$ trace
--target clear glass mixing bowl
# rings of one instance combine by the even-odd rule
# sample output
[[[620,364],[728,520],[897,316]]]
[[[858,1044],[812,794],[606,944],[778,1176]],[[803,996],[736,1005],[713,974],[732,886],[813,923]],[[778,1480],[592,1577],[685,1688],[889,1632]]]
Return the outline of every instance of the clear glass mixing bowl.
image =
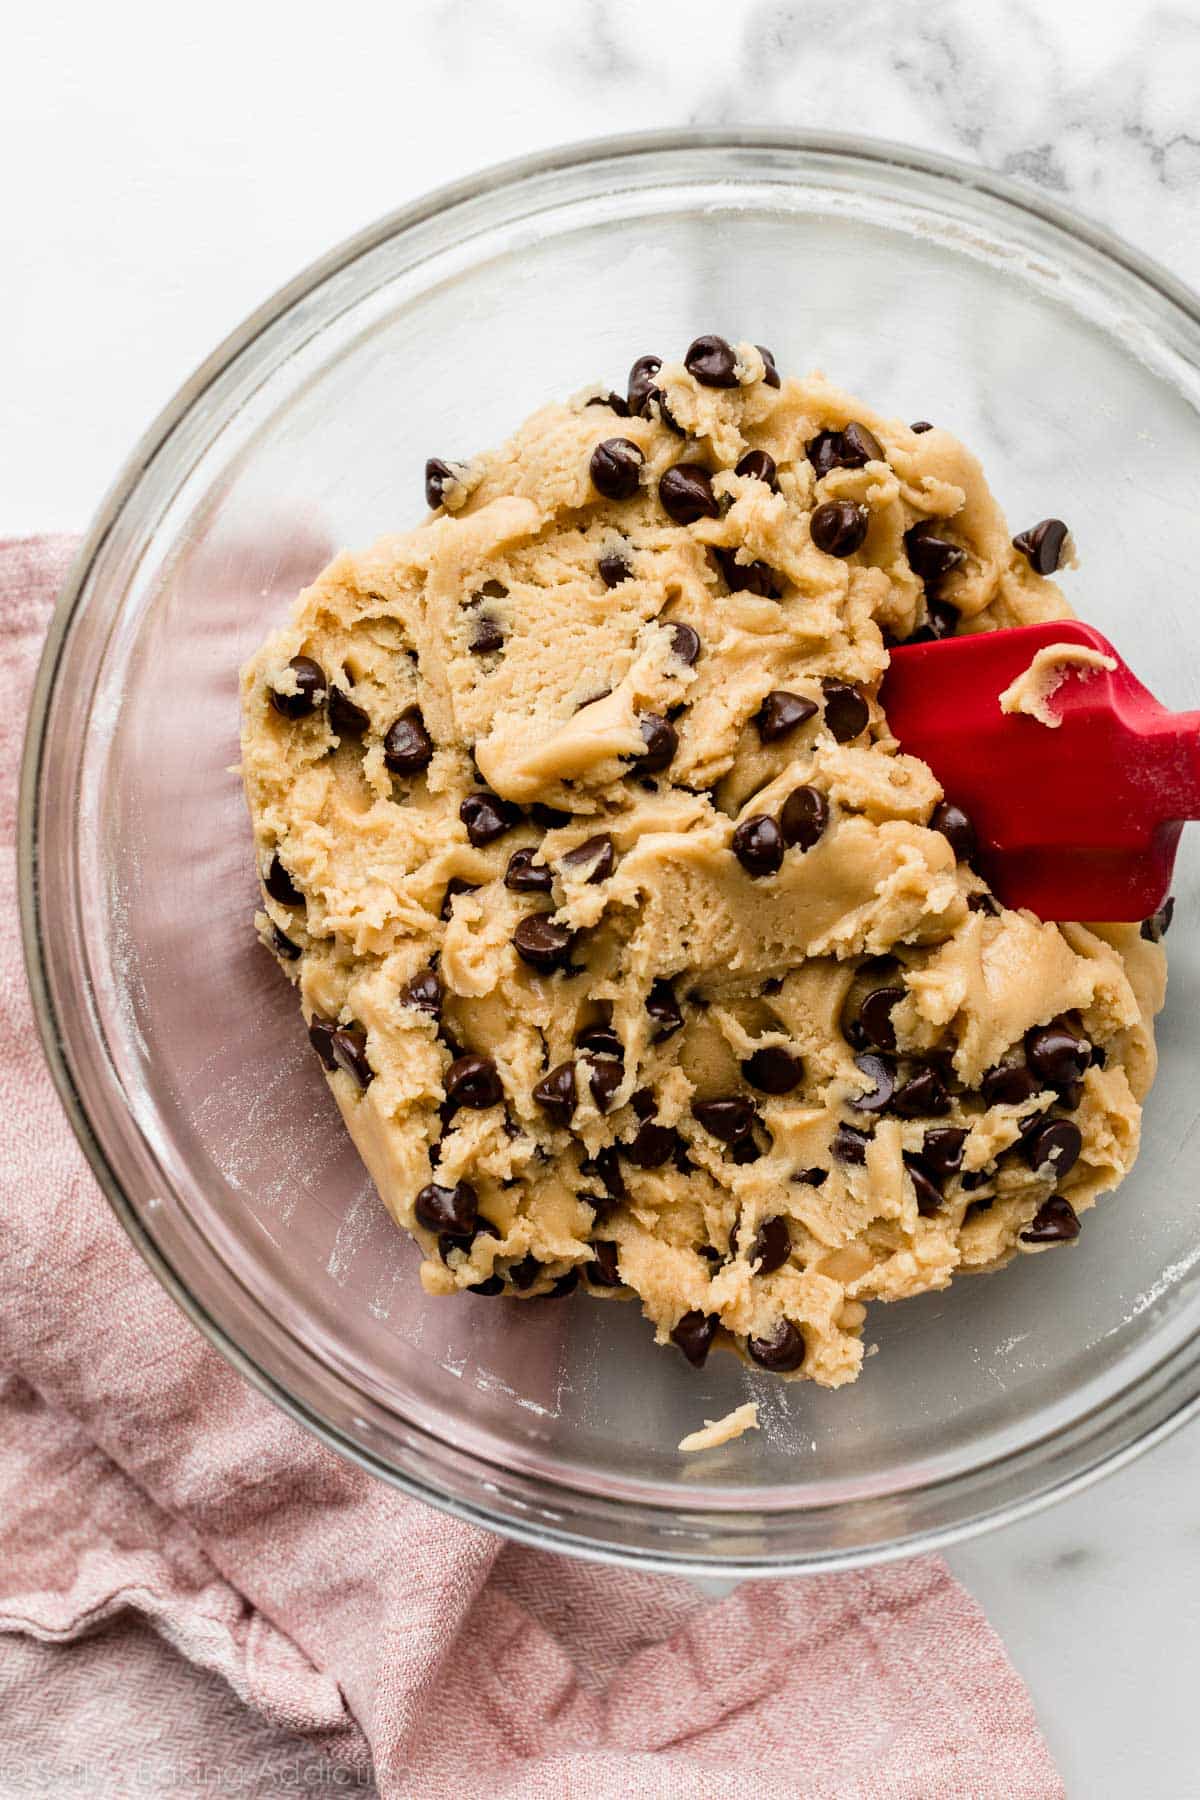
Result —
[[[221,347],[154,424],[101,510],[62,597],[40,675],[23,774],[23,899],[29,966],[46,1049],[78,1134],[130,1235],[179,1302],[239,1368],[328,1442],[416,1495],[512,1535],[582,1553],[726,1575],[852,1564],[939,1542],[1032,1507],[1134,1452],[1194,1408],[1200,1388],[1195,894],[1200,853],[1185,833],[1161,1070],[1136,1173],[1086,1220],[1080,1245],[870,1316],[874,1356],[850,1391],[782,1384],[718,1355],[701,1372],[652,1345],[636,1306],[427,1300],[416,1281],[416,1251],[387,1219],[346,1139],[288,987],[254,940],[251,841],[236,777],[236,668],[330,553],[420,517],[424,458],[487,447],[536,406],[598,378],[617,383],[640,352],[676,353],[706,329],[770,344],[785,371],[820,367],[891,414],[941,421],[978,450],[1015,529],[1052,512],[1070,521],[1083,559],[1065,588],[1168,704],[1200,705],[1200,505],[1200,313],[1195,296],[1093,227],[984,173],[887,145],[749,133],[654,137],[582,146],[487,173],[398,212],[297,279]],[[681,1458],[677,1439],[753,1395],[763,1428],[716,1452]]]

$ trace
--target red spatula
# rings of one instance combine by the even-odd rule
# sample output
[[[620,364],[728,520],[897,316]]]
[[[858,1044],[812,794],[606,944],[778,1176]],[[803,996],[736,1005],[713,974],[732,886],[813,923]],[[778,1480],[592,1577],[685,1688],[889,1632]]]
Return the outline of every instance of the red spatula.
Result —
[[[1200,712],[1171,714],[1141,685],[1100,632],[1075,620],[1058,620],[1012,630],[976,634],[895,649],[880,695],[891,728],[904,750],[928,762],[950,801],[968,812],[980,843],[974,863],[1000,900],[1012,907],[1027,907],[1046,920],[1139,920],[1154,916],[1168,892],[1182,821],[1200,818]],[[998,698],[1046,645],[1079,644],[1116,658],[1116,669],[1066,673],[1049,703],[1062,722],[1056,730],[1025,714],[1002,712]]]

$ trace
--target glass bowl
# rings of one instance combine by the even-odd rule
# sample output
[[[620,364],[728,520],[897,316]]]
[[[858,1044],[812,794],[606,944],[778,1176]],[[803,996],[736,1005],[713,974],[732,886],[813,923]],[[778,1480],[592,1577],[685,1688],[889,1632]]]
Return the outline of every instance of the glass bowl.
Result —
[[[577,1553],[713,1574],[777,1573],[895,1556],[1015,1516],[1129,1456],[1195,1408],[1200,1390],[1197,1184],[1195,844],[1185,836],[1160,1076],[1146,1111],[1144,1152],[1130,1180],[1086,1218],[1080,1245],[869,1316],[870,1359],[857,1386],[834,1393],[777,1381],[718,1355],[701,1372],[653,1345],[637,1306],[428,1300],[417,1283],[417,1251],[386,1217],[343,1131],[289,989],[255,939],[252,845],[237,777],[237,667],[332,552],[420,518],[424,459],[490,446],[536,406],[596,379],[617,383],[640,352],[676,353],[706,329],[771,344],[783,370],[820,368],[888,413],[942,422],[977,450],[1015,529],[1054,513],[1072,525],[1083,563],[1064,583],[1077,608],[1122,646],[1149,687],[1177,708],[1200,702],[1200,616],[1190,571],[1200,567],[1200,315],[1196,298],[1134,253],[1071,215],[991,175],[893,146],[779,133],[650,136],[572,148],[485,173],[389,217],[293,282],[216,352],[150,430],[103,505],[60,600],[37,687],[23,778],[23,908],[29,968],[45,1046],[76,1131],[129,1234],[181,1306],[248,1377],[327,1442],[417,1496],[510,1535]],[[679,1437],[754,1396],[763,1427],[716,1452],[681,1457]]]

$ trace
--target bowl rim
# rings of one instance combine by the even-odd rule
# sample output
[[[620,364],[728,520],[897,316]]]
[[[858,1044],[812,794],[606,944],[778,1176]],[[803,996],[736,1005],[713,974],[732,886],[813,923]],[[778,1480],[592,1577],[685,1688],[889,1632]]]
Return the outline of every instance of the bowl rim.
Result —
[[[540,1519],[533,1524],[447,1492],[375,1454],[298,1398],[250,1355],[192,1292],[129,1199],[83,1104],[51,991],[39,876],[39,799],[50,707],[63,654],[94,564],[148,467],[215,381],[266,331],[316,288],[393,237],[487,195],[583,166],[671,154],[759,150],[827,157],[851,168],[907,173],[994,200],[1082,245],[1158,294],[1200,330],[1200,295],[1159,263],[1085,215],[988,169],[897,141],[845,133],[737,128],[651,131],[591,138],[506,160],[430,191],[379,218],[303,268],[237,325],[195,369],[140,437],[100,503],[59,591],[33,686],[21,762],[18,814],[18,892],[25,967],[41,1044],[61,1104],[102,1192],[149,1269],[209,1342],[260,1392],[330,1448],[417,1500],[504,1537],[582,1558],[696,1576],[774,1576],[867,1566],[946,1546],[1039,1511],[1129,1462],[1200,1412],[1200,1380],[1180,1392],[1199,1333],[1168,1350],[1138,1376],[1057,1431],[997,1453],[968,1469],[922,1482],[914,1491],[928,1498],[1001,1470],[1015,1470],[1049,1440],[1062,1444],[1067,1465],[1016,1497],[885,1540],[778,1555],[749,1554],[713,1556],[595,1539]],[[536,1479],[552,1490],[592,1503],[591,1520],[608,1511],[675,1515],[678,1508],[664,1501],[610,1502],[544,1472]],[[1103,1440],[1131,1405],[1145,1414],[1135,1435],[1115,1444]],[[402,1418],[407,1433],[439,1450],[446,1446],[414,1419]],[[472,1450],[471,1461],[500,1474],[513,1472]],[[723,1509],[708,1516],[737,1519],[737,1511]]]

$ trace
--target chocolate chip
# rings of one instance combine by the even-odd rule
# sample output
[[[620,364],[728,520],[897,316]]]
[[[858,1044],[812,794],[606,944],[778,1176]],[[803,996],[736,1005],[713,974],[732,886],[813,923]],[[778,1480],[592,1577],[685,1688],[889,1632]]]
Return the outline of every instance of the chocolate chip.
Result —
[[[670,518],[680,525],[689,525],[704,517],[717,518],[721,512],[712,488],[709,473],[701,464],[682,462],[668,469],[659,480],[659,500]]]
[[[487,791],[467,795],[460,805],[459,816],[466,829],[469,841],[474,847],[481,848],[488,846],[520,822],[520,810],[510,803]]]
[[[327,1070],[332,1073],[338,1068],[333,1055],[332,1042],[337,1028],[336,1023],[315,1015],[308,1027],[309,1040]]]
[[[682,1028],[684,1021],[671,981],[661,978],[654,981],[645,1003],[646,1012],[658,1028],[653,1035],[652,1042],[662,1042]]]
[[[838,743],[850,742],[865,730],[870,716],[869,703],[858,686],[830,678],[823,681],[825,723]]]
[[[480,1282],[468,1286],[465,1291],[481,1297],[496,1297],[504,1293],[505,1283],[500,1275],[493,1275]]]
[[[718,1315],[710,1314],[694,1309],[684,1314],[670,1334],[672,1341],[680,1348],[692,1367],[702,1367],[708,1354],[719,1323]]]
[[[472,1229],[464,1233],[442,1232],[438,1234],[438,1251],[442,1262],[448,1264],[452,1253],[457,1251],[469,1256],[475,1242],[481,1236],[498,1238],[502,1235],[494,1224],[484,1218],[479,1218]]]
[[[294,675],[297,689],[286,694],[273,689],[269,692],[271,705],[282,716],[290,720],[296,720],[311,714],[325,697],[327,684],[324,672],[318,663],[306,656],[295,656],[287,665]]]
[[[713,552],[727,586],[733,592],[748,592],[757,597],[775,599],[780,598],[780,579],[766,563],[758,560],[747,562],[739,561],[733,549],[715,548]]]
[[[1001,909],[991,894],[984,892],[974,892],[967,897],[967,906],[969,911],[989,917],[998,917],[1001,913]]]
[[[457,1105],[476,1110],[483,1110],[500,1103],[503,1098],[503,1088],[499,1074],[493,1061],[479,1054],[467,1053],[456,1058],[447,1070],[444,1081],[447,1098]]]
[[[442,1001],[442,987],[437,975],[431,968],[418,972],[399,992],[400,1005],[427,1012],[435,1016],[440,1013]]]
[[[756,347],[763,359],[764,365],[764,384],[776,389],[781,388],[781,379],[773,353],[766,346],[759,344]]]
[[[940,1210],[943,1197],[934,1181],[915,1159],[911,1159],[906,1153],[904,1160],[916,1197],[918,1214],[922,1217],[932,1216]]]
[[[870,990],[860,1002],[857,1021],[864,1041],[884,1050],[894,1050],[896,1042],[891,1015],[893,1010],[907,995],[904,987],[886,986]]]
[[[791,1372],[800,1368],[806,1353],[805,1339],[800,1329],[790,1321],[781,1318],[768,1336],[749,1338],[747,1342],[748,1353],[754,1362],[770,1372]]]
[[[488,617],[480,617],[469,645],[470,653],[478,655],[488,654],[498,650],[503,646],[505,639],[503,629],[496,621]]]
[[[432,1183],[421,1189],[415,1198],[414,1211],[418,1222],[429,1231],[459,1236],[469,1234],[476,1226],[478,1215],[478,1197],[473,1185],[461,1180],[452,1188]]]
[[[777,1097],[791,1092],[802,1082],[804,1070],[801,1058],[780,1046],[765,1046],[755,1051],[741,1063],[741,1071],[746,1080],[760,1091]]]
[[[810,699],[785,690],[774,690],[767,694],[755,718],[760,738],[764,743],[775,742],[787,736],[815,715],[818,709],[816,703]]]
[[[813,511],[810,520],[810,533],[813,544],[824,553],[842,559],[847,558],[861,548],[866,538],[870,517],[868,509],[862,504],[846,500],[825,501]]]
[[[941,833],[949,841],[957,862],[969,862],[977,851],[977,835],[969,815],[961,808],[950,802],[943,801],[935,809],[930,820],[930,828]]]
[[[567,1061],[554,1068],[533,1087],[533,1098],[555,1123],[565,1126],[569,1124],[577,1102],[576,1077],[574,1062]]]
[[[588,1053],[584,1058],[592,1098],[599,1112],[606,1113],[623,1078],[623,1068],[619,1061],[610,1056],[602,1056]]]
[[[555,922],[548,912],[527,914],[518,923],[513,934],[512,941],[522,961],[539,971],[548,972],[561,968],[568,960],[576,935],[565,926]]]
[[[745,1137],[751,1130],[757,1116],[752,1102],[742,1097],[729,1096],[714,1099],[693,1101],[691,1109],[693,1117],[710,1133],[724,1143],[731,1144]]]
[[[1173,896],[1169,896],[1160,909],[1153,915],[1141,923],[1140,936],[1147,941],[1158,944],[1169,930],[1172,922],[1175,908],[1175,900]]]
[[[774,491],[778,491],[777,480],[777,466],[773,456],[762,450],[751,450],[744,455],[735,466],[735,474],[763,482]]]
[[[621,1285],[618,1263],[618,1245],[612,1240],[592,1240],[593,1260],[585,1267],[585,1275],[592,1285],[612,1287]]]
[[[806,445],[806,456],[820,480],[834,469],[841,466],[842,437],[840,432],[833,430],[822,430]]]
[[[1043,1085],[1062,1088],[1080,1081],[1091,1063],[1092,1047],[1090,1040],[1080,1032],[1072,1029],[1066,1020],[1060,1017],[1043,1026],[1027,1031],[1025,1038],[1026,1059],[1029,1066],[1042,1081]]]
[[[610,552],[600,557],[598,564],[599,573],[606,587],[611,590],[631,578],[633,574],[632,566],[620,552]]]
[[[593,484],[600,494],[609,500],[625,500],[637,493],[640,472],[644,462],[643,454],[636,444],[625,438],[615,437],[601,442],[595,446],[590,459],[589,469]]]
[[[439,916],[444,921],[450,919],[453,909],[453,901],[457,896],[478,891],[478,885],[459,877],[452,877],[447,883]]]
[[[361,737],[370,726],[370,715],[350,699],[340,687],[333,685],[329,689],[327,715],[330,728],[340,737]]]
[[[862,424],[853,420],[847,425],[842,433],[841,462],[844,467],[859,468],[872,461],[882,462],[886,461],[885,453],[877,438]]]
[[[904,1118],[914,1118],[943,1115],[950,1110],[951,1104],[949,1093],[936,1070],[926,1066],[895,1091],[892,1102],[892,1110]]]
[[[829,812],[827,799],[821,791],[810,786],[802,786],[792,791],[784,802],[779,818],[781,834],[786,847],[807,851],[815,845],[823,834],[828,824]]]
[[[923,420],[919,420],[910,424],[910,430],[915,434],[922,434],[935,428],[931,422]]]
[[[588,1050],[599,1056],[611,1056],[623,1061],[624,1047],[610,1023],[594,1023],[584,1027],[575,1033],[575,1043],[579,1048]]]
[[[734,348],[722,337],[715,335],[704,335],[694,340],[685,354],[685,367],[697,382],[708,387],[726,389],[738,386]]]
[[[773,1273],[787,1261],[791,1250],[790,1232],[787,1218],[783,1215],[776,1215],[761,1223],[752,1244],[748,1259],[751,1265],[758,1265],[754,1272],[761,1276]]]
[[[508,1269],[507,1278],[510,1284],[519,1291],[526,1291],[538,1279],[542,1271],[542,1265],[534,1255],[528,1254]]]
[[[548,1300],[568,1297],[578,1286],[580,1278],[580,1272],[578,1267],[573,1267],[564,1274],[555,1279],[547,1292],[539,1297]]]
[[[701,648],[701,640],[698,633],[691,625],[684,622],[673,622],[669,627],[672,637],[672,649],[675,657],[689,667],[694,665],[698,659]]]
[[[1044,1202],[1035,1215],[1029,1227],[1020,1234],[1021,1241],[1028,1243],[1051,1243],[1071,1241],[1079,1236],[1081,1228],[1078,1217],[1069,1201],[1061,1196],[1053,1196]]]
[[[645,747],[635,760],[640,770],[646,773],[656,773],[666,769],[673,759],[678,747],[678,735],[674,726],[667,717],[652,713],[643,713],[639,720],[640,733]]]
[[[773,819],[766,815],[756,815],[738,825],[732,836],[732,849],[740,864],[752,878],[759,879],[775,875],[782,865],[784,845],[779,827]]]
[[[882,1057],[870,1053],[855,1057],[855,1066],[873,1085],[867,1092],[849,1101],[857,1111],[872,1113],[885,1111],[891,1100],[896,1086],[894,1067]]]
[[[1107,1054],[1103,1046],[1095,1043],[1092,1047],[1091,1060],[1092,1066],[1097,1067],[1101,1069],[1105,1068],[1107,1061]]]
[[[792,1183],[820,1188],[828,1179],[828,1170],[815,1167],[793,1172],[789,1179]],[[851,1133],[855,1138],[862,1137],[865,1153],[865,1145],[869,1140],[865,1134],[855,1133],[851,1127],[841,1126],[839,1132]],[[842,1160],[851,1161],[856,1160],[853,1156],[845,1156]]]
[[[588,1196],[590,1204],[608,1209],[608,1203],[619,1204],[627,1197],[627,1191],[620,1168],[616,1146],[607,1146],[599,1151],[594,1158],[582,1158],[580,1165],[581,1174],[598,1177],[605,1189],[606,1201],[601,1204]]]
[[[963,1173],[961,1177],[961,1185],[964,1191],[969,1192],[977,1191],[981,1187],[991,1178],[987,1170],[978,1170]],[[967,1216],[989,1209],[993,1203],[994,1196],[981,1202],[974,1203],[968,1210]]]
[[[553,885],[553,873],[549,867],[535,860],[538,853],[535,848],[526,846],[514,851],[509,859],[504,878],[504,884],[510,891],[523,893],[529,892],[550,893]]]
[[[414,705],[405,709],[389,728],[384,739],[384,759],[386,767],[395,774],[406,775],[417,774],[428,766],[434,752],[433,742],[426,729],[420,709]]]
[[[290,907],[299,907],[305,904],[304,893],[297,887],[276,851],[268,868],[263,884],[268,895],[282,905]]]
[[[302,947],[287,937],[272,921],[269,938],[270,944],[276,955],[285,960],[290,961],[297,960],[302,954]]]
[[[636,1090],[631,1097],[630,1104],[637,1118],[642,1121],[653,1119],[657,1110],[656,1103],[652,1090],[648,1088]]]
[[[447,487],[460,478],[453,467],[441,458],[429,458],[425,464],[425,495],[427,503],[431,509],[435,510],[443,504]]]
[[[981,1094],[986,1105],[1019,1105],[1038,1092],[1041,1084],[1024,1065],[1011,1063],[998,1065],[983,1076],[980,1086]]]
[[[966,550],[941,533],[939,520],[923,520],[905,532],[904,541],[910,567],[923,582],[935,583],[966,561]]]
[[[657,416],[664,427],[680,438],[688,436],[686,430],[677,420],[670,407],[663,389],[656,388],[651,391],[645,413],[651,417]]]
[[[956,634],[960,620],[959,610],[947,601],[931,596],[927,593],[925,599],[925,623],[910,634],[904,642],[911,645],[939,641],[952,637]]]
[[[544,830],[556,829],[570,822],[572,816],[569,812],[549,806],[541,802],[533,802],[529,809],[531,820]]]
[[[1058,1181],[1076,1164],[1082,1149],[1082,1133],[1072,1120],[1054,1119],[1041,1124],[1023,1140],[1022,1149],[1030,1168],[1039,1174],[1048,1168],[1052,1179]]]
[[[606,395],[598,395],[591,398],[584,404],[588,406],[607,406],[622,418],[629,415],[629,408],[625,399],[613,390]]]
[[[642,1122],[633,1140],[619,1146],[621,1154],[638,1167],[648,1170],[660,1167],[670,1160],[680,1142],[678,1134],[674,1129],[662,1126],[651,1118]]]
[[[650,397],[659,393],[654,381],[661,367],[661,357],[651,354],[637,358],[630,371],[628,386],[628,409],[630,414],[637,416],[645,414]]]
[[[577,872],[591,866],[591,871],[586,878],[587,885],[599,885],[611,875],[614,865],[614,849],[612,837],[605,832],[594,836],[564,854],[561,860],[563,867]]]
[[[1069,529],[1061,519],[1049,518],[1018,534],[1012,539],[1013,547],[1026,556],[1033,570],[1041,576],[1050,576],[1060,567],[1064,547]]]

